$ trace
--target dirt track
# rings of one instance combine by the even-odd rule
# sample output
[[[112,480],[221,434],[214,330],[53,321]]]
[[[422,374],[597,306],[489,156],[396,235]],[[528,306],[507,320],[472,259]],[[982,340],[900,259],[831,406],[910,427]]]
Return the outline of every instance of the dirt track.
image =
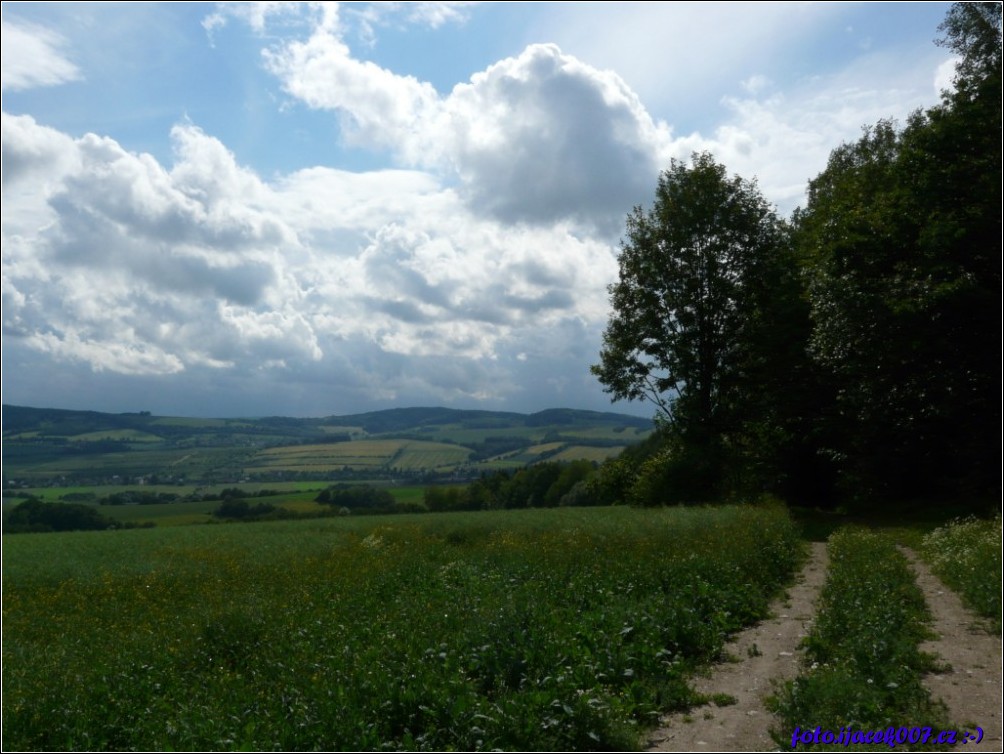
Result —
[[[740,633],[726,649],[734,661],[716,665],[704,676],[695,679],[694,688],[705,694],[724,694],[735,698],[737,703],[721,707],[711,704],[664,717],[659,728],[650,735],[648,751],[779,751],[768,732],[778,722],[764,707],[764,698],[772,692],[772,681],[794,678],[799,668],[801,639],[808,633],[815,611],[815,603],[825,579],[828,560],[825,543],[812,543],[810,558],[785,598],[772,605],[771,618]],[[940,637],[921,646],[922,650],[937,655],[940,663],[952,667],[949,671],[927,676],[925,682],[934,699],[942,699],[948,708],[950,718],[966,732],[981,727],[985,733],[980,744],[958,742],[968,751],[1002,751],[1002,639],[987,632],[979,619],[962,605],[960,598],[944,586],[911,550],[902,547],[913,568],[934,618],[933,629]]]
[[[794,678],[798,671],[799,643],[808,632],[814,612],[815,603],[824,581],[828,561],[825,543],[811,543],[810,557],[795,585],[788,590],[787,597],[771,605],[772,617],[741,633],[725,648],[737,661],[715,665],[707,676],[696,679],[695,688],[704,694],[728,694],[737,699],[735,704],[719,707],[713,704],[697,708],[686,714],[674,714],[664,718],[660,728],[651,734],[649,751],[765,751],[778,749],[768,733],[774,719],[764,706],[763,699],[772,691],[771,680]]]
[[[944,585],[913,552],[906,548],[901,548],[915,571],[917,584],[922,589],[933,616],[933,629],[940,638],[921,644],[922,651],[936,654],[941,662],[951,667],[948,671],[927,676],[924,682],[934,699],[941,698],[948,708],[950,719],[966,731],[972,732],[975,725],[981,727],[985,733],[981,742],[961,744],[968,751],[1002,751],[1002,643],[1000,638],[987,632],[981,621],[963,605],[959,597]]]

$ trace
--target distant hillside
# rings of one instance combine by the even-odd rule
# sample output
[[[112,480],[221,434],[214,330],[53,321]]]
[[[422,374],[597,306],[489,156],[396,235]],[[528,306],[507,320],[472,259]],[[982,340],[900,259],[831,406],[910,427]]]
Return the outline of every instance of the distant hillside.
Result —
[[[401,478],[472,475],[498,468],[516,468],[542,460],[605,459],[644,438],[653,428],[652,422],[635,416],[569,409],[550,409],[533,414],[426,407],[393,409],[350,415],[315,418],[266,417],[258,418],[196,418],[156,416],[146,412],[120,414],[4,405],[2,410],[4,479],[9,483],[41,483],[58,479],[83,484],[97,484],[126,479],[167,482],[312,479]]]

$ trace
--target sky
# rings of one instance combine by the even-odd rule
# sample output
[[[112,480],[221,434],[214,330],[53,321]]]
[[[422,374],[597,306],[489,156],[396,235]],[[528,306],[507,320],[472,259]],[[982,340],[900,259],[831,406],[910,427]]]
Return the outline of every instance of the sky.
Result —
[[[2,11],[2,400],[15,405],[193,416],[328,416],[409,405],[532,412],[555,406],[653,415],[647,403],[613,403],[588,368],[598,362],[626,215],[635,205],[650,206],[661,169],[709,150],[730,172],[752,180],[784,218],[805,201],[806,184],[824,168],[831,149],[861,136],[863,126],[936,104],[952,80],[951,52],[934,44],[949,3],[150,3],[4,3]]]

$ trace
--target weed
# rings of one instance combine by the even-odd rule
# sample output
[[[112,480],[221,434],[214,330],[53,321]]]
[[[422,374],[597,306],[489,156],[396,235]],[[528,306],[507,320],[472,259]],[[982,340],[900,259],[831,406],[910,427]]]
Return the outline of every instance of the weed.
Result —
[[[933,531],[924,537],[921,552],[936,574],[961,595],[965,603],[979,614],[992,622],[992,630],[1000,636],[1002,628],[1002,517],[990,521],[981,521],[974,518],[958,519]]]
[[[722,707],[734,705],[739,702],[735,696],[725,693],[717,693],[712,695],[711,700],[718,707]]]

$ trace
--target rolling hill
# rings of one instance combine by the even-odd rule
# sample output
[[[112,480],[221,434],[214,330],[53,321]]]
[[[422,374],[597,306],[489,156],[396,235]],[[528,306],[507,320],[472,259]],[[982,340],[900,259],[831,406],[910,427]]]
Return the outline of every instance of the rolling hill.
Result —
[[[4,485],[52,483],[106,484],[121,480],[214,483],[245,480],[472,477],[491,469],[520,467],[542,460],[605,459],[647,436],[654,429],[650,420],[622,414],[554,408],[533,414],[441,408],[402,408],[350,415],[315,418],[266,417],[256,418],[199,418],[155,416],[148,412],[117,414],[3,405],[2,412]]]

